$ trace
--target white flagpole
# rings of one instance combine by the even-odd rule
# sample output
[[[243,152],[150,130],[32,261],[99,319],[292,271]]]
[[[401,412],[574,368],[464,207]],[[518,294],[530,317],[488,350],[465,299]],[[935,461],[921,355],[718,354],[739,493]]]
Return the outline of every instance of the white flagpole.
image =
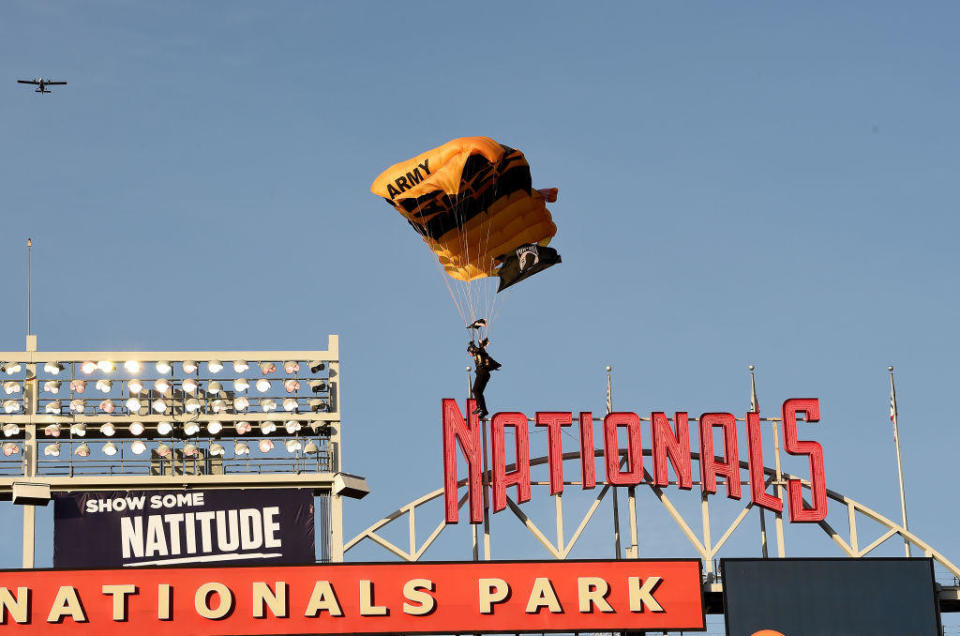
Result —
[[[615,547],[615,558],[620,559],[621,555],[620,525],[618,499],[618,490],[616,486],[612,486],[613,502],[613,514]],[[606,368],[607,376],[606,403],[606,414],[611,413],[613,409],[612,404],[612,384],[611,377],[612,367],[608,365]]]
[[[898,416],[895,391],[893,366],[889,366],[891,398],[890,407],[890,418],[893,424],[893,430],[896,449],[901,509],[903,526],[904,530],[908,530],[908,525],[902,465],[898,427]],[[905,550],[906,557],[911,557],[910,543],[908,539],[904,536]]]
[[[765,517],[765,511],[763,507],[758,506],[760,521],[761,542],[762,558],[768,558],[768,546]],[[755,376],[754,374],[755,366],[752,364],[747,367],[750,373],[751,389],[750,403],[749,410],[752,412],[759,412],[759,406],[756,393]]]

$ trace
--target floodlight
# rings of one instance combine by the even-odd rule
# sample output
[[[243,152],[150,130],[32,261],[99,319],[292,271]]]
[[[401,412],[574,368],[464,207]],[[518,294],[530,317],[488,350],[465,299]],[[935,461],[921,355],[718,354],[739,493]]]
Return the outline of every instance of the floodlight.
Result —
[[[173,426],[171,422],[167,421],[160,421],[157,425],[157,432],[159,435],[166,436],[170,434],[173,430]]]
[[[130,397],[132,398],[127,399],[125,403],[126,406],[129,411],[135,413],[139,412],[142,407],[142,404],[139,399],[135,397]]]
[[[361,499],[371,492],[364,477],[345,473],[337,473],[334,477],[332,492],[336,496],[353,498],[354,499]]]
[[[131,445],[131,450],[135,455],[139,455],[143,453],[146,449],[146,445],[143,441],[138,439],[133,441]]]
[[[49,414],[60,414],[62,406],[60,400],[54,400],[45,404],[45,412]]]
[[[85,436],[86,432],[86,424],[82,422],[73,422],[70,427],[70,431],[71,435],[81,437]]]
[[[165,361],[158,361],[155,366],[157,371],[162,374],[166,374],[171,372],[172,368],[169,362]]]
[[[300,422],[295,420],[290,420],[285,423],[285,429],[288,434],[292,435],[302,429]]]
[[[285,446],[288,452],[292,453],[296,452],[302,448],[302,444],[299,439],[289,439],[285,442]]]
[[[249,365],[246,361],[242,360],[238,360],[233,363],[233,367],[236,373],[243,373],[249,369]]]
[[[112,442],[108,442],[102,446],[102,452],[108,456],[114,456],[118,451],[117,446]]]
[[[80,457],[88,457],[90,454],[90,447],[84,442],[78,446],[74,452],[74,454]]]
[[[86,381],[77,379],[71,381],[70,386],[71,392],[80,393],[84,393],[86,386]]]
[[[61,432],[61,428],[59,424],[54,423],[54,424],[47,425],[44,429],[45,436],[52,437],[59,437]]]
[[[207,429],[210,435],[216,435],[220,433],[223,427],[220,421],[213,420],[207,423]]]
[[[239,378],[234,380],[234,390],[237,392],[245,392],[249,387],[249,381],[244,378]]]
[[[292,374],[298,372],[300,368],[299,362],[291,360],[292,361],[286,361],[283,365],[284,369],[287,374]]]
[[[110,422],[106,422],[100,426],[100,433],[105,436],[111,437],[115,434],[116,430],[114,425]]]
[[[199,431],[199,424],[195,421],[191,421],[184,424],[184,433],[187,437],[196,435]]]
[[[18,362],[10,362],[0,365],[0,370],[1,370],[8,375],[12,375],[18,373],[22,370],[22,365]]]
[[[44,456],[49,456],[58,457],[60,454],[60,443],[53,443],[45,446],[44,451]]]
[[[184,457],[193,457],[197,455],[197,450],[198,450],[196,445],[191,443],[184,444],[183,453]]]
[[[185,402],[185,410],[189,413],[193,413],[198,411],[201,407],[200,401],[196,398],[188,398]]]
[[[104,400],[98,405],[100,410],[105,413],[110,414],[115,411],[115,405],[113,401],[109,399]]]
[[[79,399],[73,399],[70,403],[70,410],[75,413],[83,413],[85,409],[85,400]]]
[[[81,368],[81,372],[87,375],[94,372],[97,368],[97,364],[92,361],[86,361],[82,363]]]
[[[217,373],[223,369],[223,365],[220,361],[216,360],[212,360],[208,362],[208,370],[212,373]]]
[[[298,401],[293,398],[286,398],[283,402],[283,409],[288,412],[292,412],[297,410],[298,406]]]
[[[3,402],[3,409],[5,413],[9,414],[20,411],[21,406],[19,400],[8,399]]]
[[[327,402],[322,399],[312,399],[308,402],[310,406],[312,411],[317,412],[326,412],[328,408]]]
[[[263,375],[267,375],[267,374],[276,372],[276,364],[272,362],[261,362],[259,365],[261,371]]]
[[[275,400],[271,399],[260,399],[260,405],[262,412],[270,412],[277,409],[277,404]]]
[[[276,423],[272,421],[263,421],[260,425],[260,429],[263,435],[268,435],[272,433],[276,430]]]
[[[234,400],[234,407],[237,412],[246,410],[249,406],[249,402],[248,398],[242,396],[238,397]]]
[[[115,369],[115,364],[110,361],[99,361],[97,364],[97,368],[99,368],[102,372],[107,373],[112,373]]]
[[[184,373],[192,374],[196,372],[198,368],[197,362],[192,360],[186,360],[182,362],[182,366]]]
[[[10,437],[18,434],[20,430],[19,425],[15,423],[8,423],[3,425],[2,430],[4,437]]]
[[[212,456],[224,456],[225,451],[222,445],[215,442],[210,444],[208,453]]]
[[[9,395],[13,393],[20,393],[21,389],[19,382],[15,381],[7,381],[3,383],[3,389],[6,394]]]
[[[320,379],[322,380],[314,380],[309,383],[311,391],[315,393],[325,391],[327,390],[327,381]]]
[[[140,421],[135,421],[129,425],[129,431],[131,435],[135,436],[139,436],[143,434],[145,430],[145,426]]]
[[[42,390],[49,393],[58,394],[61,384],[60,380],[49,380],[44,382],[42,386]]]
[[[63,364],[56,362],[47,362],[44,366],[44,372],[50,374],[54,375],[58,375],[64,368]]]
[[[310,372],[315,374],[324,369],[325,367],[325,363],[321,361],[310,361]]]
[[[137,379],[133,379],[128,382],[128,391],[132,394],[140,393],[143,389],[143,385],[141,380]]]
[[[264,378],[260,378],[262,379],[257,380],[256,385],[257,390],[261,392],[267,392],[271,387],[271,382]]]
[[[182,383],[182,390],[187,393],[191,394],[195,394],[199,386],[197,380],[192,378],[186,378]]]
[[[96,389],[107,394],[112,388],[112,381],[105,379],[101,379],[96,382]]]
[[[12,504],[17,505],[47,506],[52,499],[51,494],[50,485],[42,483],[20,482],[15,481],[11,485]]]
[[[311,438],[307,443],[304,448],[304,452],[311,455],[319,453],[319,449],[315,442]]]
[[[4,456],[9,456],[13,455],[18,454],[20,450],[19,445],[13,442],[5,442],[2,447],[3,452]]]
[[[166,394],[169,390],[171,385],[169,381],[163,378],[154,381],[154,390],[162,394]]]
[[[249,455],[250,450],[248,444],[244,442],[235,442],[234,447],[234,455],[236,456]]]
[[[130,373],[139,373],[142,368],[141,362],[134,360],[129,360],[124,363],[124,368]]]
[[[300,388],[300,382],[296,379],[289,379],[284,381],[283,385],[288,393],[292,393],[298,391]]]
[[[258,446],[261,453],[267,453],[272,450],[274,446],[273,442],[269,439],[260,440]]]
[[[167,445],[162,443],[157,446],[155,452],[159,457],[164,458],[170,455],[171,451],[170,447]]]
[[[248,433],[252,430],[252,425],[247,421],[239,421],[235,423],[235,430],[238,435],[242,435]]]
[[[219,394],[222,390],[222,386],[220,382],[216,381],[213,381],[208,384],[207,392],[214,395]]]
[[[158,399],[153,402],[153,410],[157,412],[162,414],[167,410],[167,406],[166,402],[162,399]]]

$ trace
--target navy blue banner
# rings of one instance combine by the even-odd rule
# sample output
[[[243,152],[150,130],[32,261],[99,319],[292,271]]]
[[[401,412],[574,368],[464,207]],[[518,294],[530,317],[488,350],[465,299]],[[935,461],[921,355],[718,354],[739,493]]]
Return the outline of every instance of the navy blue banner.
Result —
[[[313,493],[308,489],[191,490],[170,491],[107,491],[56,495],[54,503],[54,568],[101,568],[242,562],[252,564],[306,564],[315,562]]]

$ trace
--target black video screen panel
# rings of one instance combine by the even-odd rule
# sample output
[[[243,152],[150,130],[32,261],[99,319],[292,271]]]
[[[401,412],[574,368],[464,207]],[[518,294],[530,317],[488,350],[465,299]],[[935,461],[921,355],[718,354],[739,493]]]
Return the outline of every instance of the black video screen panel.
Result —
[[[784,636],[938,636],[940,632],[932,559],[916,558],[855,559],[723,559],[721,563],[727,636],[772,636],[778,633]]]

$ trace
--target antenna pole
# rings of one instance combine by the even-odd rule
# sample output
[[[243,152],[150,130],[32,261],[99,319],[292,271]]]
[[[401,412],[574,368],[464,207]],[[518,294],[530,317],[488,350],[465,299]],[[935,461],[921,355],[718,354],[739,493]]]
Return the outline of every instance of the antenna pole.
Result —
[[[31,314],[32,294],[31,271],[31,263],[32,239],[28,237],[27,242],[27,311],[27,335],[31,335]]]

